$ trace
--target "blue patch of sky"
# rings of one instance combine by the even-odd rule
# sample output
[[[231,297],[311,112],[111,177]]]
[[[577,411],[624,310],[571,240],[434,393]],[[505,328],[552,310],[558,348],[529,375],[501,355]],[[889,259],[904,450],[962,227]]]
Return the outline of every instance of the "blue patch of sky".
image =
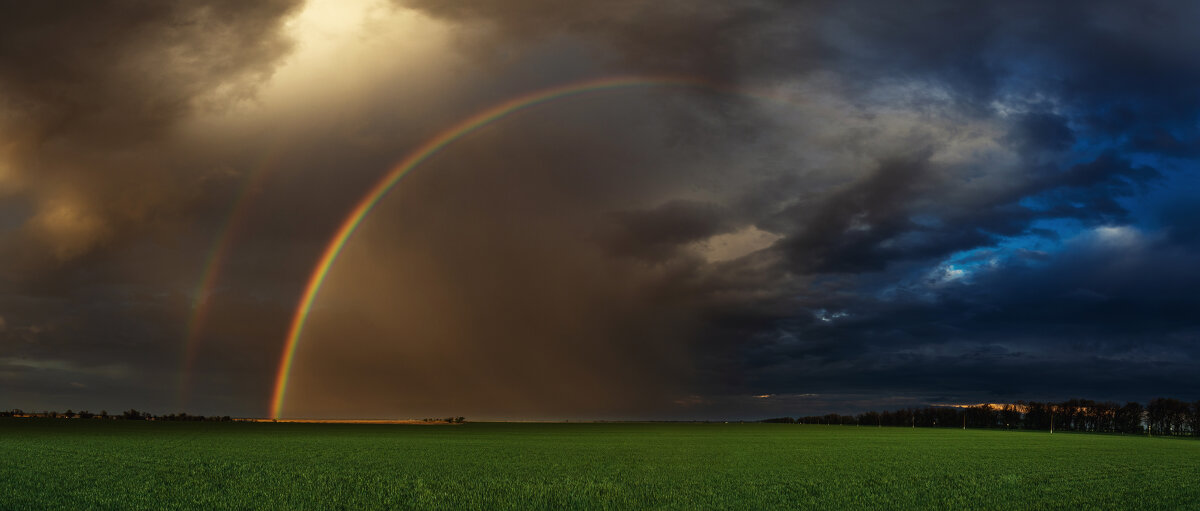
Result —
[[[1162,228],[1162,220],[1163,209],[1173,204],[1194,202],[1200,193],[1200,162],[1193,159],[1165,158],[1154,155],[1138,154],[1132,161],[1154,167],[1163,175],[1162,179],[1150,185],[1149,189],[1144,193],[1128,197],[1119,198],[1118,202],[1128,210],[1135,226],[1144,230],[1156,230]]]
[[[1023,234],[1004,238],[994,245],[974,248],[953,253],[941,261],[938,266],[952,267],[970,272],[984,265],[994,265],[1018,256],[1023,263],[1033,264],[1037,263],[1030,255],[1051,254],[1061,249],[1065,242],[1094,227],[1072,218],[1046,218],[1033,221]],[[1153,155],[1130,156],[1133,165],[1151,165],[1163,172],[1163,179],[1151,184],[1146,192],[1115,199],[1131,213],[1128,225],[1144,231],[1154,231],[1163,227],[1162,211],[1165,206],[1185,201],[1194,201],[1196,196],[1200,194],[1200,162],[1170,158],[1166,159]],[[1037,211],[1044,211],[1045,207],[1038,198],[1029,197],[1020,201],[1020,205]]]
[[[1000,267],[1012,262],[1018,262],[1022,264],[1036,264],[1042,256],[1051,254],[1061,249],[1066,241],[1080,234],[1087,227],[1077,220],[1061,218],[1035,220],[1026,232],[1020,235],[1001,238],[996,244],[959,251],[951,254],[938,263],[934,268],[945,268],[962,271],[968,275],[982,268]]]
[[[1092,136],[1081,136],[1080,130],[1075,130],[1076,140],[1063,163],[1067,167],[1092,161],[1106,151],[1115,150],[1134,166],[1147,166],[1156,169],[1163,177],[1148,184],[1145,191],[1129,196],[1112,198],[1130,213],[1130,225],[1146,230],[1153,230],[1161,227],[1160,217],[1164,206],[1185,201],[1194,201],[1200,190],[1200,162],[1193,158],[1167,156],[1151,151],[1139,151],[1130,147],[1131,141],[1128,134],[1114,140],[1111,136],[1102,135]],[[1180,129],[1161,128],[1164,133],[1178,140],[1195,140],[1196,126]],[[1038,210],[1036,200],[1022,201],[1022,205]],[[1071,123],[1073,129],[1078,126]]]

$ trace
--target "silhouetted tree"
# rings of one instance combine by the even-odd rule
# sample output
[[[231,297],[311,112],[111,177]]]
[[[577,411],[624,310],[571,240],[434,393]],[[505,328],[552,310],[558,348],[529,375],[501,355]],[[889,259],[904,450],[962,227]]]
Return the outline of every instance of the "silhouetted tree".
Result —
[[[1024,404],[1026,410],[1024,418],[1024,425],[1025,429],[1042,430],[1050,430],[1051,410],[1046,403],[1031,401]]]
[[[1014,404],[1006,404],[999,412],[999,420],[1001,426],[1007,429],[1015,429],[1020,427],[1021,419],[1021,412]]]
[[[870,411],[872,412],[867,412],[858,416],[858,424],[864,426],[881,426],[882,424],[881,418],[878,412]]]
[[[997,426],[998,422],[998,415],[995,409],[991,406],[987,404],[971,406],[963,410],[966,419],[965,426],[972,428],[992,428]]]
[[[1187,417],[1187,426],[1190,431],[1190,434],[1194,436],[1200,436],[1200,401],[1196,401],[1189,405]]]
[[[1143,417],[1145,410],[1141,404],[1136,402],[1128,402],[1116,411],[1115,423],[1115,427],[1118,432],[1135,434],[1144,432],[1143,421]]]
[[[1115,424],[1116,414],[1120,406],[1112,402],[1094,402],[1091,409],[1094,425],[1093,431],[1106,432],[1113,432],[1118,431]]]
[[[1153,434],[1162,435],[1183,434],[1190,406],[1186,403],[1173,398],[1155,398],[1146,406],[1148,426]]]

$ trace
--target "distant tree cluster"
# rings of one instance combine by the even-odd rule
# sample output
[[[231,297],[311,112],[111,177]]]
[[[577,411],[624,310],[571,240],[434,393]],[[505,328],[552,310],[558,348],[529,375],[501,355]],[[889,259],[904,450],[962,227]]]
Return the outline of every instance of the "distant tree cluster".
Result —
[[[431,423],[436,422],[444,422],[454,424],[460,424],[466,422],[465,418],[461,416],[455,417],[448,417],[443,419],[431,418],[423,418],[422,421]]]
[[[1145,405],[1135,402],[1129,402],[1123,405],[1084,399],[1073,399],[1057,403],[1048,402],[1024,401],[998,406],[985,404],[972,406],[934,406],[877,412],[872,410],[855,416],[834,414],[794,418],[782,417],[762,420],[771,423],[823,424],[871,426],[987,428],[1143,434],[1167,436],[1200,436],[1200,401],[1190,403],[1170,398],[1155,398]]]
[[[87,411],[75,412],[69,409],[64,412],[51,411],[29,412],[20,409],[0,410],[0,417],[22,417],[45,418],[124,420],[180,421],[209,421],[228,422],[234,420],[229,416],[212,416],[190,415],[185,413],[162,415],[157,415],[132,409],[123,412],[117,415],[110,415],[106,410],[102,410],[98,415]]]
[[[177,414],[173,414],[152,416],[150,420],[167,421],[194,421],[198,422],[202,421],[215,422],[230,422],[234,420],[229,416],[212,416],[192,415],[182,412]]]
[[[789,417],[771,418],[760,422],[775,423],[814,424],[837,425],[857,425],[858,421],[855,416],[847,415],[841,415],[833,413],[820,416],[810,416],[793,418]]]

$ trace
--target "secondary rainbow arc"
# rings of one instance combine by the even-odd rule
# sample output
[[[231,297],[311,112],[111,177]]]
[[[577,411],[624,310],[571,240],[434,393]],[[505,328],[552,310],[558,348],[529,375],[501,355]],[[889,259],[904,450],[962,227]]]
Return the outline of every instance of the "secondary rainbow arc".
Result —
[[[194,291],[184,341],[183,358],[178,385],[178,404],[184,408],[188,405],[192,376],[200,342],[200,337],[206,322],[213,295],[223,266],[230,254],[234,241],[245,222],[253,203],[252,198],[262,186],[283,153],[283,140],[277,140],[258,159],[232,200],[230,208],[217,232],[205,258],[200,280]]]

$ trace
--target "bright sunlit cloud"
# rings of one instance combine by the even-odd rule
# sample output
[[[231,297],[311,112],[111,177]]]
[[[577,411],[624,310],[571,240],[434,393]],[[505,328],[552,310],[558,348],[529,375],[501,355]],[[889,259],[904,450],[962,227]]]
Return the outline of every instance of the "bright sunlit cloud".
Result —
[[[779,235],[759,229],[752,225],[730,233],[717,235],[698,243],[699,249],[707,260],[714,263],[732,260],[742,257],[766,248],[781,238]]]

